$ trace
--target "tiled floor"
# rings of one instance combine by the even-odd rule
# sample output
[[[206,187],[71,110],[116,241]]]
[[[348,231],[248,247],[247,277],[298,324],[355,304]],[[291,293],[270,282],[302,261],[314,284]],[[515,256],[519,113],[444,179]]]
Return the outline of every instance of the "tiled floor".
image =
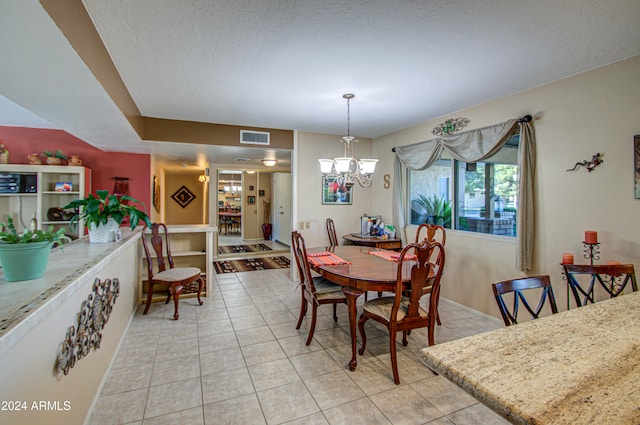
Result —
[[[390,366],[386,328],[377,328],[371,320],[367,323],[368,351],[359,358],[357,371],[351,373],[346,364],[351,355],[346,306],[338,306],[339,319],[337,324],[330,318],[331,306],[321,306],[314,340],[309,347],[305,347],[307,318],[300,330],[294,329],[300,304],[299,291],[290,279],[288,269],[215,275],[212,297],[206,298],[203,306],[197,306],[194,298],[181,300],[179,321],[172,320],[173,304],[155,303],[146,317],[139,309],[120,347],[89,424],[189,424],[401,424],[507,424],[504,420],[441,376],[435,375],[418,361],[417,353],[426,343],[426,333],[413,331],[407,347],[398,344],[399,366],[401,385],[394,385]],[[502,323],[443,299],[439,307],[443,325],[436,328],[436,344],[500,327]]]

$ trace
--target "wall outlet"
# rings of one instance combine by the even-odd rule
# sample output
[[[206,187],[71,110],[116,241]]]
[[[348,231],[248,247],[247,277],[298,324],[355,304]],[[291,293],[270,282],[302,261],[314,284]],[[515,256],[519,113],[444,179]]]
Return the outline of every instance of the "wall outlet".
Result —
[[[305,222],[302,221],[298,223],[298,228],[299,230],[303,230],[305,227]]]
[[[305,228],[308,229],[310,229],[310,222],[307,221],[305,224]]]

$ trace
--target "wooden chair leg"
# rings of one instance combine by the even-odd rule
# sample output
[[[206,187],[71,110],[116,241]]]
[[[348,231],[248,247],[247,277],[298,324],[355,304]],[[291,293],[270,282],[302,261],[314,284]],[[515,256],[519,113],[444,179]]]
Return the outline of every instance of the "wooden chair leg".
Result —
[[[358,352],[361,355],[363,355],[366,347],[366,336],[364,328],[365,323],[368,319],[368,317],[361,315],[359,320],[358,323],[359,330],[361,337],[362,343],[361,347]]]
[[[201,293],[203,289],[204,285],[204,279],[200,278],[199,281],[198,291],[197,294],[197,298],[199,305],[203,305],[203,301],[201,299]]]
[[[148,292],[147,299],[144,311],[143,310],[143,314],[147,314],[150,307],[152,301],[153,289],[153,284],[150,282],[149,281],[148,288]]]
[[[304,289],[302,289],[302,294],[301,307],[298,321],[296,327],[296,329],[300,329],[303,319],[305,316],[307,312],[307,301],[304,296]]]
[[[312,301],[312,314],[311,323],[310,325],[308,337],[306,342],[306,346],[309,346],[313,338],[316,323],[317,315],[317,305],[316,303]]]
[[[397,361],[396,342],[395,340],[396,334],[395,330],[392,332],[390,328],[390,351],[391,363],[393,374],[395,384],[398,385],[400,384]]]
[[[179,316],[178,305],[179,307],[179,300],[180,294],[182,290],[181,288],[179,289],[175,287],[172,286],[169,288],[170,296],[172,295],[174,300],[174,320],[178,320]]]
[[[408,344],[407,336],[410,331],[403,331],[403,337],[402,342],[403,346],[407,346]]]
[[[338,319],[337,314],[337,304],[333,304],[333,318],[334,322],[337,322]]]

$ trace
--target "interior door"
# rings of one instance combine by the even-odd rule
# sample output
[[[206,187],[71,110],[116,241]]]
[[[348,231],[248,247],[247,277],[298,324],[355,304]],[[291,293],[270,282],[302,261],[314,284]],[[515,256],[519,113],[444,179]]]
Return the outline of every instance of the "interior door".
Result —
[[[273,204],[275,217],[274,218],[274,240],[286,245],[290,246],[290,237],[292,229],[291,220],[291,173],[274,173],[272,182],[273,186]]]

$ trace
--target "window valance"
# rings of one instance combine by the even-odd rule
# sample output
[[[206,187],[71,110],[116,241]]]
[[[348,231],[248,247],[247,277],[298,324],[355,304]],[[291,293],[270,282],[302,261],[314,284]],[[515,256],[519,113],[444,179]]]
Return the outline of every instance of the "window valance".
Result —
[[[426,169],[439,159],[441,154],[446,151],[457,160],[465,162],[480,162],[496,154],[511,136],[519,132],[518,163],[519,185],[516,229],[517,239],[516,267],[517,271],[529,271],[532,267],[534,224],[534,192],[535,162],[535,133],[530,115],[520,119],[511,119],[495,125],[444,136],[418,143],[394,148],[395,155],[394,172],[394,187],[393,200],[394,204],[393,219],[397,228],[402,229],[404,240],[406,240],[405,223],[405,193],[402,188],[403,169],[420,170]]]

